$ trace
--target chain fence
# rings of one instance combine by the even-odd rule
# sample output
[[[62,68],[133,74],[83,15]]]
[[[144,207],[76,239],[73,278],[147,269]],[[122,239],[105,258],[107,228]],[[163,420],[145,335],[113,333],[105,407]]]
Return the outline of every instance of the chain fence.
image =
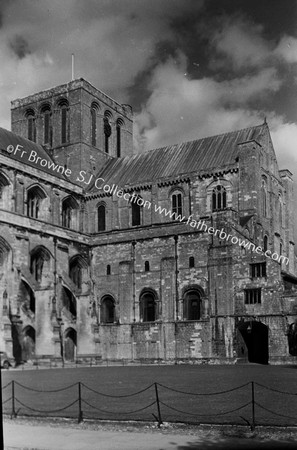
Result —
[[[210,392],[190,392],[178,389],[156,382],[138,391],[129,393],[125,392],[118,394],[98,390],[81,382],[77,382],[57,389],[36,389],[13,380],[2,387],[3,412],[13,418],[18,416],[61,417],[76,418],[80,422],[85,419],[124,421],[130,420],[137,421],[150,421],[155,420],[160,428],[163,422],[178,422],[196,424],[230,424],[247,425],[253,430],[260,425],[297,426],[297,393],[283,391],[252,381],[226,390]]]

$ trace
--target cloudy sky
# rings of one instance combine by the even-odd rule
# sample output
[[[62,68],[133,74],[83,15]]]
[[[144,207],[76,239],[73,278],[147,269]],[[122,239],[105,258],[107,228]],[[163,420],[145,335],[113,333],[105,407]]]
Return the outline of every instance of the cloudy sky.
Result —
[[[266,117],[271,130],[281,168],[289,167],[293,172],[297,162],[297,32],[296,0],[62,0],[0,0],[0,126],[10,128],[10,100],[70,81],[71,77],[71,53],[75,53],[75,78],[83,77],[121,103],[130,103],[135,113],[135,145],[142,150],[207,136],[262,123]]]

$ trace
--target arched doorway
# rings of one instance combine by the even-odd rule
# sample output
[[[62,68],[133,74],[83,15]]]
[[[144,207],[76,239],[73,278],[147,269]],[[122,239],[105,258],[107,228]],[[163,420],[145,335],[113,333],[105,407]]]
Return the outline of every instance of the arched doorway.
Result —
[[[157,307],[156,296],[155,292],[151,289],[144,289],[141,294],[140,297],[140,320],[143,322],[153,322],[157,320]]]
[[[243,321],[238,325],[238,329],[248,350],[248,361],[250,362],[262,364],[268,364],[269,354],[268,327],[262,323],[257,321]]]
[[[35,331],[33,327],[29,326],[23,330],[22,351],[22,361],[26,361],[34,359],[35,355]]]
[[[288,331],[288,340],[289,350],[289,354],[293,356],[297,356],[297,321],[296,321],[290,325]]]
[[[65,333],[64,344],[64,356],[66,361],[74,361],[76,357],[77,336],[77,335],[76,331],[72,328],[68,328]]]

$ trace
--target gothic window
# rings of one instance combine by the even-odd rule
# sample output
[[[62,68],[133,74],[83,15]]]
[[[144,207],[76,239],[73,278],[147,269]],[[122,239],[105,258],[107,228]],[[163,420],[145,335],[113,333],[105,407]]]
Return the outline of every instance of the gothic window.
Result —
[[[198,290],[189,290],[185,293],[183,301],[184,309],[184,319],[187,320],[200,320],[201,316],[201,296]]]
[[[212,209],[213,211],[222,210],[226,208],[227,204],[226,190],[223,185],[218,185],[213,189],[212,194]]]
[[[91,106],[91,144],[96,147],[97,143],[97,113],[99,109],[99,105],[95,102],[93,102]]]
[[[69,273],[70,277],[79,290],[82,286],[82,268],[78,261],[73,262],[75,263],[70,264],[70,269]]]
[[[179,192],[174,192],[171,197],[172,203],[172,212],[175,213],[176,216],[181,215],[182,215],[183,210],[182,206],[182,194]]]
[[[28,190],[27,197],[27,216],[33,218],[38,219],[40,214],[41,204],[43,200],[46,196],[42,189],[41,188],[37,186],[33,186]]]
[[[149,261],[145,261],[145,272],[151,271],[150,270],[150,265]]]
[[[245,304],[261,304],[261,288],[258,288],[254,289],[246,289],[245,292]]]
[[[36,119],[34,110],[30,109],[28,110],[27,110],[25,114],[27,121],[27,135],[28,139],[34,142],[36,142]]]
[[[263,216],[263,217],[267,217],[267,190],[265,180],[262,180],[261,189],[261,212]]]
[[[143,322],[151,322],[155,321],[157,317],[156,310],[156,300],[155,296],[152,292],[148,291],[144,291],[140,298],[140,320]]]
[[[105,231],[106,229],[106,208],[104,204],[100,204],[97,209],[98,225],[98,231]]]
[[[73,222],[74,216],[74,212],[77,208],[77,205],[75,201],[72,197],[68,197],[62,201],[62,226],[66,227],[67,228],[73,228],[74,223]]]
[[[195,266],[195,260],[193,256],[192,255],[189,259],[189,268],[194,268]]]
[[[106,268],[106,274],[109,275],[111,274],[111,266],[108,264]]]
[[[69,104],[67,100],[65,99],[61,99],[58,105],[60,109],[61,113],[61,144],[66,144],[69,140]]]
[[[123,125],[123,121],[120,119],[118,119],[116,125],[116,137],[117,153],[117,157],[121,157],[121,128]]]
[[[100,315],[101,319],[101,323],[114,323],[115,321],[115,302],[113,298],[113,297],[108,295],[103,298],[101,302],[101,313]]]
[[[41,113],[43,118],[43,143],[46,144],[52,145],[52,121],[51,106],[47,104],[43,105],[41,109]]]
[[[110,123],[109,122],[109,121],[112,116],[110,112],[109,111],[105,111],[104,116],[103,123],[104,121],[104,129],[105,143],[104,148],[105,146],[105,152],[108,153],[109,153],[109,140],[112,132]]]
[[[43,247],[39,246],[32,250],[31,254],[30,263],[30,271],[32,274],[35,280],[40,283],[42,280],[43,273],[47,271],[46,269],[49,269],[49,266],[45,264],[50,261],[50,256],[49,252]]]
[[[76,300],[74,296],[71,292],[70,290],[63,286],[62,291],[62,303],[64,308],[71,314],[72,318],[72,319],[76,319],[77,315],[77,309]]]

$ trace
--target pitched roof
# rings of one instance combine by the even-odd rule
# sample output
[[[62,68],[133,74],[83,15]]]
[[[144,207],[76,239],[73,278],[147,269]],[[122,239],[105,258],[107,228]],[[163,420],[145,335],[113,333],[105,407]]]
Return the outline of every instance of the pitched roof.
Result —
[[[235,165],[238,154],[238,144],[252,140],[261,141],[261,137],[269,132],[267,123],[260,125],[219,135],[174,145],[164,147],[128,157],[113,159],[106,164],[103,169],[99,172],[98,176],[104,179],[106,183],[110,185],[115,184],[122,188],[133,185],[150,184],[154,182],[172,178],[185,176],[193,172],[198,173],[204,173],[221,169],[229,165]],[[97,191],[94,185],[89,187],[89,192]]]
[[[0,127],[0,153],[10,158],[32,167],[41,171],[57,177],[64,180],[67,179],[65,176],[60,173],[55,172],[47,167],[48,166],[43,167],[39,164],[37,164],[33,161],[29,161],[29,157],[32,151],[36,152],[36,157],[38,156],[42,159],[44,159],[50,163],[54,161],[53,160],[43,147],[29,140],[19,136],[18,135]],[[22,146],[21,150],[28,152],[21,157],[21,152],[12,153],[8,153],[7,149],[11,144],[15,149],[17,145]]]

